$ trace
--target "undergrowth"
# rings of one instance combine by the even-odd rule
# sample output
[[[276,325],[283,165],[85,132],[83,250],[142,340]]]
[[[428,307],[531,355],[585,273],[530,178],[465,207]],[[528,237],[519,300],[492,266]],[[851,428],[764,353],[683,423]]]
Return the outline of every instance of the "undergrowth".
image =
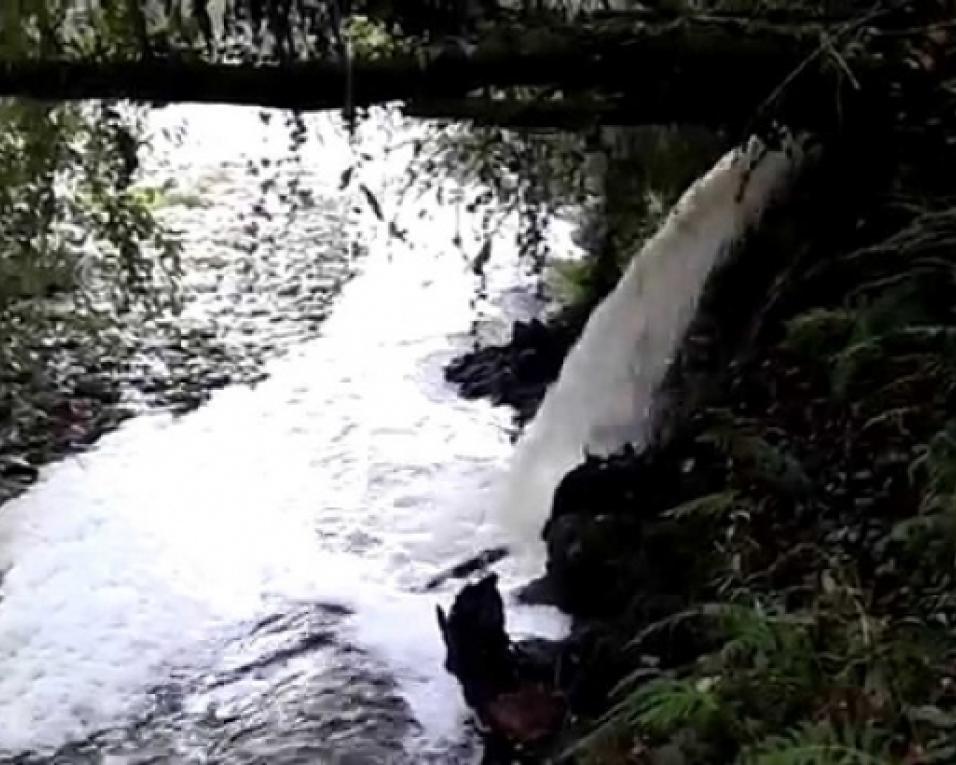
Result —
[[[700,582],[690,568],[679,605],[649,620],[633,605],[615,617],[632,639],[621,652],[628,670],[609,694],[603,715],[577,728],[583,732],[564,754],[584,763],[788,765],[931,765],[956,763],[956,237],[956,207],[949,165],[956,139],[950,78],[942,91],[930,93],[883,137],[894,153],[888,188],[869,209],[859,231],[841,240],[806,232],[815,249],[787,276],[745,358],[728,371],[706,410],[693,414],[686,455],[714,454],[711,474],[723,477],[704,492],[647,515],[648,493],[643,491],[642,538],[655,539],[654,529],[676,526],[690,550],[687,559],[709,562]],[[952,59],[950,23],[907,30],[903,44],[919,55],[922,35],[936,46],[924,69]],[[871,39],[854,27],[854,45],[865,52]],[[652,455],[635,476],[659,475]],[[933,131],[948,137],[934,153],[927,150]],[[882,10],[908,13],[910,3]],[[630,493],[642,498],[640,483]]]
[[[884,241],[830,260],[790,287],[809,295],[821,281],[846,283],[831,304],[807,306],[784,321],[778,339],[736,374],[748,394],[731,394],[697,419],[694,441],[714,449],[726,465],[726,486],[661,512],[652,524],[677,523],[714,563],[702,588],[689,598],[686,609],[637,627],[626,653],[634,669],[613,690],[607,712],[570,751],[583,762],[737,763],[743,765],[931,765],[956,762],[956,410],[956,206],[916,211],[905,227]],[[699,650],[670,666],[654,653],[661,639],[680,642],[681,635],[691,635]]]

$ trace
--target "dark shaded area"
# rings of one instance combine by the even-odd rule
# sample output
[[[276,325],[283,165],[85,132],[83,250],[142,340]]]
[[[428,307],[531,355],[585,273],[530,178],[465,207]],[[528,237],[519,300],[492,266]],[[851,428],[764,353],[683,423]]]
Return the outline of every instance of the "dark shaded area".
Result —
[[[653,762],[667,750],[688,762],[734,762],[755,740],[735,717],[722,726],[679,717],[664,730],[621,721],[621,705],[668,682],[682,688],[717,676],[734,716],[782,732],[816,714],[818,726],[887,725],[917,700],[948,715],[956,700],[938,681],[950,677],[952,588],[936,554],[952,549],[948,521],[938,528],[931,508],[956,485],[941,464],[926,473],[927,461],[943,449],[939,428],[949,434],[954,386],[952,334],[954,283],[940,274],[952,268],[952,213],[903,212],[886,192],[898,183],[897,154],[874,163],[874,146],[861,142],[822,154],[787,206],[772,212],[762,229],[708,283],[700,308],[660,393],[655,441],[641,454],[627,448],[610,458],[589,458],[561,481],[543,534],[548,549],[547,575],[524,593],[529,600],[557,604],[576,619],[573,633],[560,649],[560,669],[546,687],[566,700],[572,721],[611,715],[599,739],[589,740],[588,751],[601,762],[632,762],[627,753],[638,747]],[[910,734],[879,741],[880,750],[920,762],[945,762],[943,734],[923,721]],[[871,665],[896,682],[875,708],[861,677],[833,680],[843,661]],[[470,644],[462,650],[473,658],[459,678],[477,688],[502,672],[483,675],[482,651]],[[559,752],[592,727],[572,722],[557,735],[551,752]],[[930,740],[943,759],[919,759],[911,734]],[[862,618],[881,625],[858,646],[854,631]],[[504,646],[499,619],[492,630],[467,629],[472,641],[494,632],[496,645]],[[923,658],[904,667],[888,657],[912,651]],[[795,673],[788,687],[774,691],[775,673]],[[463,614],[474,606],[474,589],[460,599]],[[908,219],[907,235],[882,243]],[[742,629],[763,630],[768,639],[734,632]],[[916,268],[905,265],[911,247],[916,255]],[[879,645],[872,659],[856,653]],[[935,168],[921,178],[937,184]]]
[[[514,322],[510,341],[505,344],[480,347],[453,360],[445,369],[446,380],[457,385],[460,395],[467,399],[488,398],[494,405],[507,405],[515,409],[515,420],[519,426],[531,419],[544,396],[548,385],[556,379],[565,356],[581,331],[586,316],[582,310],[573,315],[567,314],[546,323],[535,319],[528,322]]]
[[[772,95],[773,117],[791,125],[826,132],[841,128],[848,113],[879,124],[894,119],[898,85],[912,81],[919,87],[932,87],[926,71],[899,66],[900,27],[909,28],[919,18],[905,12],[881,15],[866,55],[849,59],[857,87],[845,88],[843,74],[820,57],[820,36],[828,31],[827,25],[803,20],[778,22],[750,17],[694,15],[631,18],[626,15],[585,20],[573,24],[528,20],[524,23],[492,25],[464,46],[460,38],[442,38],[413,55],[404,52],[348,62],[332,54],[295,58],[279,54],[282,64],[210,61],[187,55],[132,57],[121,60],[34,59],[0,61],[0,93],[47,99],[125,99],[154,103],[190,102],[246,104],[303,110],[358,107],[403,100],[409,113],[452,118],[474,117],[483,103],[503,121],[520,120],[521,107],[540,111],[541,96],[523,99],[511,118],[485,99],[472,100],[471,93],[484,88],[539,88],[564,94],[560,101],[587,112],[589,99],[595,116],[631,124],[687,123],[744,129],[756,117],[761,123],[771,115],[761,113]],[[633,76],[641,72],[654,72],[654,77]],[[789,81],[785,91],[776,90],[783,81]]]
[[[560,671],[560,644],[539,640],[512,642],[506,631],[503,601],[497,589],[497,575],[491,574],[473,584],[466,585],[456,599],[448,615],[439,607],[437,611],[439,625],[447,650],[445,667],[461,684],[466,701],[476,712],[488,745],[483,761],[490,764],[519,761],[536,762],[543,755],[545,748],[563,723],[566,705],[563,695],[557,690],[556,679]]]

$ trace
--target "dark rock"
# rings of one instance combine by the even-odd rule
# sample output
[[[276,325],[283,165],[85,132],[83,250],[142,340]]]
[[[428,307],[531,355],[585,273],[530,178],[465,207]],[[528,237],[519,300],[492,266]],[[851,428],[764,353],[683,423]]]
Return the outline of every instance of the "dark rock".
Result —
[[[650,590],[668,597],[694,582],[703,563],[695,540],[702,531],[692,523],[677,524],[667,518],[667,511],[686,502],[724,489],[727,478],[726,458],[715,447],[686,436],[664,447],[650,448],[639,454],[632,447],[606,458],[590,457],[564,477],[554,495],[552,512],[543,532],[548,554],[546,581],[535,584],[535,590],[569,613],[580,618],[597,618],[619,613]]]
[[[451,579],[462,579],[484,569],[506,557],[510,553],[507,547],[495,547],[483,551],[463,562],[454,566],[431,578],[424,587],[426,591],[433,590]]]
[[[222,388],[227,386],[232,382],[232,378],[228,371],[213,371],[204,376],[204,384],[212,389]]]
[[[642,536],[641,525],[637,518],[620,515],[603,515],[592,517],[574,514],[560,516],[551,522],[546,536],[548,555],[547,569],[549,581],[555,593],[556,604],[567,612],[581,616],[594,616],[609,613],[621,607],[629,597],[634,578],[633,569],[638,557]]]
[[[532,581],[523,587],[518,591],[516,596],[518,601],[524,604],[531,605],[544,605],[557,606],[559,601],[559,595],[556,589],[554,581],[548,576],[544,575]]]
[[[30,483],[36,480],[39,475],[39,469],[28,461],[22,458],[16,457],[5,457],[0,462],[0,475],[4,478],[20,482]]]
[[[478,348],[451,361],[445,369],[446,380],[459,386],[459,394],[468,399],[488,398],[496,405],[507,405],[515,408],[517,421],[522,424],[531,418],[541,401],[548,385],[557,378],[565,356],[583,326],[583,319],[562,317],[547,325],[537,320],[513,323],[511,340],[503,345]]]
[[[509,761],[507,753],[515,749],[521,751],[547,740],[558,730],[564,719],[566,704],[556,682],[561,664],[561,645],[550,641],[538,640],[514,644],[506,632],[503,602],[497,588],[497,576],[492,574],[475,584],[467,585],[458,595],[448,616],[438,607],[438,621],[447,651],[445,666],[460,682],[466,700],[485,727],[484,734],[490,742],[489,751],[495,753],[495,758]]]
[[[649,518],[686,501],[718,490],[726,485],[727,458],[714,447],[689,438],[676,440],[664,447],[651,447],[639,454],[629,445],[619,453],[606,458],[590,457],[564,477],[555,491],[551,519],[574,513],[589,515],[638,515]]]
[[[80,398],[94,399],[109,404],[117,403],[120,399],[120,392],[111,379],[99,375],[90,374],[79,377],[75,382],[73,388],[74,395]]]
[[[462,686],[466,702],[474,709],[480,711],[493,699],[502,693],[513,691],[517,687],[518,679],[511,643],[505,629],[504,605],[497,589],[497,575],[491,574],[475,584],[467,585],[458,595],[448,615],[439,607],[437,611],[439,625],[447,650],[445,668],[458,679]]]

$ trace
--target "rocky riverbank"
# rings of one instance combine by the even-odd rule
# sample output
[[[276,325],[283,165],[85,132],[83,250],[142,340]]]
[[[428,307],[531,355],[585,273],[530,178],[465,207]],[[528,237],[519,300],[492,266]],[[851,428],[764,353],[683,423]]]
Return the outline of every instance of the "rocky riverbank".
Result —
[[[565,356],[581,331],[586,316],[576,312],[559,315],[545,322],[537,319],[513,323],[510,339],[504,344],[482,346],[453,360],[445,369],[445,379],[457,386],[460,395],[467,399],[487,398],[497,406],[510,406],[515,412],[515,423],[519,428],[532,418],[543,398],[548,385],[556,379]]]
[[[465,624],[460,635],[489,635],[479,649],[474,638],[451,641],[450,658],[464,684],[480,691],[478,711],[490,731],[489,761],[506,761],[519,749],[530,762],[565,758],[597,763],[952,762],[951,732],[956,726],[956,599],[951,579],[954,440],[953,289],[952,208],[900,207],[873,194],[887,183],[844,153],[847,164],[819,173],[709,285],[699,313],[659,396],[658,435],[650,449],[587,461],[564,477],[544,533],[548,554],[545,584],[534,587],[575,617],[572,636],[529,663],[521,646],[508,645],[490,584],[464,591],[448,623]],[[517,697],[543,714],[501,717],[500,710]],[[484,387],[506,402],[512,377],[504,373]]]

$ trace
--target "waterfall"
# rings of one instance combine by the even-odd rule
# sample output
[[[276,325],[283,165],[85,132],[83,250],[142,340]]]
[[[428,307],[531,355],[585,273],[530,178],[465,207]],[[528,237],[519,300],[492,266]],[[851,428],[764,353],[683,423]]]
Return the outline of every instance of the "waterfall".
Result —
[[[786,186],[801,153],[796,142],[790,141],[784,151],[770,151],[754,138],[746,148],[732,150],[684,193],[661,227],[632,260],[614,291],[594,310],[576,346],[570,351],[556,383],[550,388],[537,415],[517,446],[501,505],[504,523],[518,541],[536,540],[549,513],[554,490],[564,475],[582,460],[583,454],[610,454],[629,442],[641,448],[650,434],[652,400],[688,328],[709,274],[724,254],[758,222],[764,209]]]

